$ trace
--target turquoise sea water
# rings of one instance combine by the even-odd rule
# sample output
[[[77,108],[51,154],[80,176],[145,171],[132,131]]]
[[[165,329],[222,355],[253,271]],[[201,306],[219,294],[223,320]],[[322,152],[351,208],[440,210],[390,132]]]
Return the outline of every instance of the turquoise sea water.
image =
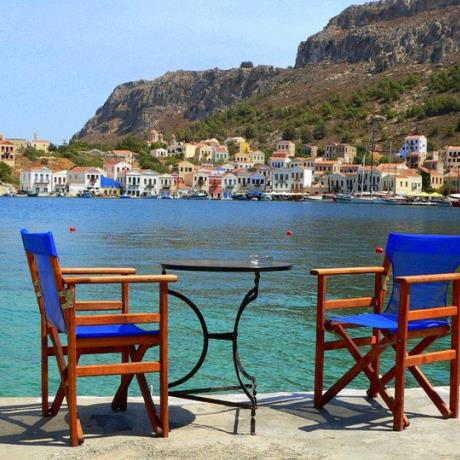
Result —
[[[389,231],[454,234],[460,232],[460,209],[314,203],[266,202],[226,202],[206,201],[62,199],[29,198],[23,199],[0,198],[0,316],[0,396],[23,395],[38,396],[40,392],[39,363],[39,315],[18,231],[24,226],[33,231],[50,230],[54,233],[63,266],[135,266],[140,273],[160,273],[160,261],[172,258],[214,258],[247,259],[250,254],[272,255],[274,259],[295,264],[293,271],[262,274],[258,299],[245,311],[240,330],[240,356],[247,369],[257,377],[259,392],[310,390],[313,384],[315,329],[315,279],[308,274],[311,267],[326,266],[371,265],[382,262],[374,251],[376,246],[384,246]],[[174,288],[186,294],[203,308],[211,332],[231,331],[237,306],[253,282],[252,274],[220,274],[179,272],[180,280]],[[201,349],[199,324],[189,309],[171,298],[170,317],[170,345],[171,381],[181,376],[194,366]],[[229,342],[211,341],[209,358],[189,386],[236,384],[231,359],[231,346]],[[372,289],[372,278],[344,278],[330,283],[331,296],[348,295],[364,295]],[[113,394],[118,377],[79,379],[79,393],[95,395]],[[133,312],[157,307],[157,295],[154,288],[143,286],[132,291]],[[353,363],[345,354],[332,353],[327,360],[327,380],[331,381]],[[437,385],[447,383],[447,367],[441,364],[426,367],[427,373]],[[81,297],[114,297],[118,290],[92,287],[78,291]],[[51,389],[57,386],[57,372],[53,363]],[[358,378],[352,385],[359,388],[367,382]],[[155,388],[158,376],[148,376],[149,381]],[[69,226],[77,227],[77,233],[69,233]],[[294,233],[290,238],[286,233],[289,229]],[[133,383],[132,394],[138,394]]]

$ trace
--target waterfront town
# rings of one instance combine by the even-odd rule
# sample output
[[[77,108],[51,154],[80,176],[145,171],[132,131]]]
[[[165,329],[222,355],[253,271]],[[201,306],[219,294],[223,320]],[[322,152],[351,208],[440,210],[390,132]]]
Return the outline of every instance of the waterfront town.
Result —
[[[46,164],[53,155],[49,141],[39,139],[36,133],[31,141],[0,136],[0,160],[11,168],[15,168],[16,157],[27,148],[31,147],[42,154],[36,163],[19,171],[19,187],[3,186],[4,194],[18,194],[35,196],[214,199],[289,199],[316,198],[325,195],[382,195],[406,197],[431,193],[435,195],[442,191],[446,195],[459,193],[460,146],[447,146],[437,151],[428,151],[428,139],[423,135],[409,135],[394,154],[369,150],[359,158],[356,146],[344,143],[333,143],[323,146],[304,144],[300,145],[288,140],[279,140],[269,155],[260,150],[252,150],[250,144],[242,137],[228,137],[222,142],[214,138],[193,142],[178,142],[173,135],[170,143],[164,142],[162,134],[152,129],[146,142],[151,148],[149,154],[161,164],[170,159],[167,173],[139,167],[136,151],[116,149],[105,151],[93,149],[84,153],[103,160],[103,167],[77,166],[67,170],[53,170]]]

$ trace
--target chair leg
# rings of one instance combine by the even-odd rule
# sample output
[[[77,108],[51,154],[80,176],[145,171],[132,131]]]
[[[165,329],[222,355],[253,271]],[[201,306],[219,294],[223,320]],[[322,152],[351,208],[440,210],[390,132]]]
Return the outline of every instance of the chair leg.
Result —
[[[122,380],[113,399],[111,404],[112,410],[122,410],[120,405],[122,402],[125,394],[127,395],[129,385],[130,385],[134,377],[134,374],[126,374]],[[149,346],[143,345],[134,351],[130,354],[132,362],[141,361]],[[128,351],[129,354],[129,348]]]
[[[324,349],[325,333],[324,327],[317,329],[316,345],[315,368],[314,393],[314,408],[319,409],[324,405],[322,402],[323,387],[324,375],[324,365],[325,353]]]
[[[456,358],[450,362],[450,405],[451,415],[454,419],[459,417],[459,392],[460,352],[460,314],[458,311],[456,315],[452,317],[451,330],[451,348],[456,350]],[[456,281],[453,285],[452,300],[453,304],[460,308],[460,282]]]
[[[371,382],[369,388],[367,392],[368,397],[372,398],[376,398],[379,392],[378,390],[378,386],[376,386],[375,382]],[[376,376],[379,377],[380,371],[380,355],[378,355],[375,360],[371,363],[372,368]],[[374,328],[373,335],[375,337],[377,344],[380,340],[380,334],[379,330],[375,329]]]
[[[155,408],[151,394],[144,374],[136,374],[136,376],[144,401],[149,419],[151,423],[153,432],[157,434],[163,433],[161,422],[156,413]]]
[[[161,360],[160,381],[160,415],[162,430],[162,434],[164,438],[167,438],[169,434],[169,413],[168,390],[168,363],[166,357],[166,363],[164,360],[164,355]]]
[[[76,370],[77,360],[75,343],[72,343],[69,336],[68,350],[67,381],[67,400],[69,417],[70,435],[71,445],[74,447],[79,445],[82,437],[82,433],[79,433],[79,427],[80,423],[77,410],[77,379]]]
[[[401,341],[397,344],[395,378],[395,401],[393,413],[394,417],[393,428],[394,431],[401,431],[405,428],[404,419],[404,402],[405,380],[406,375],[405,362],[405,341]]]
[[[126,389],[122,395],[120,397],[117,405],[119,410],[121,411],[125,411],[127,410],[128,400],[128,385],[126,385]],[[122,352],[122,362],[125,363],[129,362],[129,349],[127,349]],[[121,379],[121,384],[122,386],[125,379],[126,381],[127,376],[122,374]]]
[[[45,416],[49,415],[49,404],[48,399],[49,395],[48,380],[48,339],[46,329],[44,332],[42,324],[41,350],[41,397],[42,411],[42,415]]]

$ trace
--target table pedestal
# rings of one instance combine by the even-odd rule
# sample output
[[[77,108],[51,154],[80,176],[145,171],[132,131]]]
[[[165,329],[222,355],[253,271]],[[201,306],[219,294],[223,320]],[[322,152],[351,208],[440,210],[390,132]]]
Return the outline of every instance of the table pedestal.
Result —
[[[260,272],[255,272],[254,288],[250,289],[243,299],[238,309],[232,332],[214,333],[210,333],[203,315],[199,309],[189,298],[182,294],[173,290],[168,291],[169,295],[178,298],[190,307],[198,318],[201,326],[203,338],[203,346],[201,354],[196,364],[188,374],[169,384],[169,388],[173,388],[181,385],[191,379],[202,366],[207,356],[209,340],[224,340],[232,342],[232,355],[235,372],[240,385],[228,386],[224,386],[168,391],[171,396],[241,408],[251,409],[251,419],[250,430],[251,434],[255,434],[255,420],[257,405],[256,379],[246,371],[241,362],[238,351],[238,330],[241,317],[247,306],[257,298],[260,276]],[[248,402],[237,402],[212,398],[199,395],[207,393],[231,390],[242,390],[249,400]],[[244,383],[245,378],[250,383]],[[163,270],[164,275],[167,270]]]

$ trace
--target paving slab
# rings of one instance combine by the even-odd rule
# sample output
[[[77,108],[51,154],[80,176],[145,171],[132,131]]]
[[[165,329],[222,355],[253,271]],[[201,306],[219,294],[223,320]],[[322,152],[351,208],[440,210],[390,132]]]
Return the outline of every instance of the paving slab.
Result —
[[[406,399],[406,412],[411,422],[411,426],[401,433],[392,432],[392,418],[379,399],[373,400],[366,398],[363,390],[349,390],[342,393],[322,410],[314,410],[311,393],[281,393],[259,396],[260,405],[257,414],[257,435],[250,436],[250,414],[247,410],[172,398],[170,411],[171,433],[168,439],[152,437],[142,399],[130,398],[127,412],[111,412],[109,398],[87,397],[79,398],[79,410],[85,435],[85,443],[77,448],[68,447],[69,438],[66,407],[54,418],[41,416],[39,399],[35,398],[0,398],[0,459],[79,459],[88,458],[100,460],[161,458],[168,459],[192,458],[197,459],[338,459],[375,459],[414,458],[460,459],[460,423],[458,419],[443,419],[421,390],[409,388]],[[441,388],[440,392],[447,400],[448,388]]]

